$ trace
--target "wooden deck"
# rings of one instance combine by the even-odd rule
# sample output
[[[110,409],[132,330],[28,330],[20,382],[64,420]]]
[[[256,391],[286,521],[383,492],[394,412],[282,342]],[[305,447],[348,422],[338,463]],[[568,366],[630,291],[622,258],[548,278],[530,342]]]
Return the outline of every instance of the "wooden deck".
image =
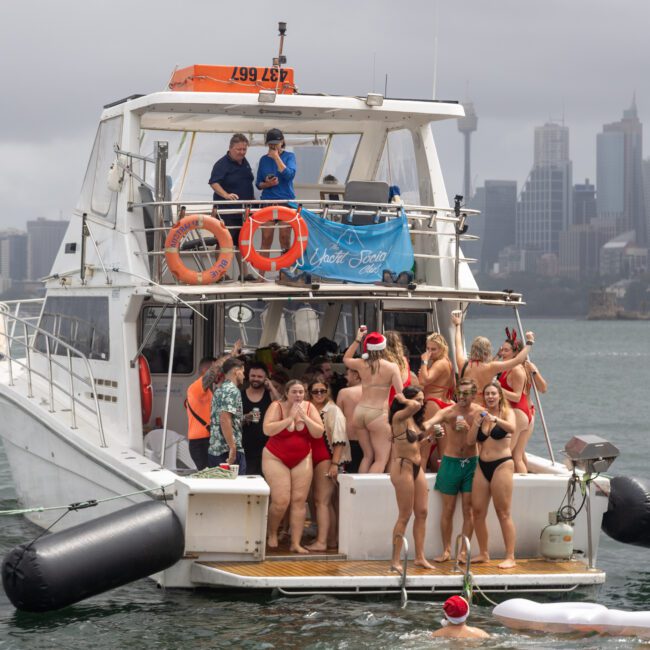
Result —
[[[196,562],[192,569],[193,580],[199,583],[250,588],[325,589],[343,589],[398,588],[401,584],[401,575],[391,570],[387,561],[351,561],[343,559],[338,554],[322,555],[317,558],[275,557],[262,562]],[[486,563],[472,564],[470,568],[475,583],[482,588],[491,588],[500,590],[573,589],[577,587],[600,584],[605,581],[605,572],[598,570],[589,570],[583,561],[552,561],[537,558],[518,560],[516,567],[508,570],[498,569],[499,560],[492,560]],[[463,572],[454,571],[455,562],[450,561],[434,565],[434,569],[423,569],[409,562],[407,573],[407,588],[420,589],[459,588],[463,581]]]

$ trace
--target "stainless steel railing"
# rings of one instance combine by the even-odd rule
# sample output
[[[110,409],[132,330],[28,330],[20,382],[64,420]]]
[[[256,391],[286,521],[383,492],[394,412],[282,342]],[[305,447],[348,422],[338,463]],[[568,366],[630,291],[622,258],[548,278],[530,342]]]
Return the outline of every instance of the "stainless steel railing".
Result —
[[[9,303],[0,303],[0,318],[3,322],[0,334],[6,341],[5,351],[8,368],[9,386],[15,386],[14,365],[24,369],[28,398],[34,397],[34,376],[39,377],[46,382],[49,411],[54,414],[57,400],[61,395],[69,408],[71,420],[70,428],[77,429],[77,406],[86,409],[95,418],[101,446],[107,447],[94,376],[89,360],[84,354],[55,335],[38,327],[38,316],[24,317],[18,316],[25,303],[43,302],[40,298],[36,301],[21,301]],[[87,376],[82,376],[74,368],[73,359],[80,359]],[[90,399],[80,399],[76,394],[79,388],[87,388],[90,394]],[[34,363],[36,358],[44,359],[44,367]],[[16,305],[12,313],[11,305]]]
[[[478,240],[477,236],[464,233],[467,217],[477,215],[479,211],[459,208],[384,203],[347,202],[342,200],[297,199],[283,203],[298,204],[329,221],[345,223],[352,222],[359,217],[369,219],[371,223],[380,223],[398,218],[404,213],[410,224],[410,231],[417,249],[419,240],[432,237],[450,238],[454,242],[453,254],[448,255],[432,252],[414,252],[415,259],[436,259],[453,261],[457,285],[459,268],[461,261],[472,263],[477,260],[470,258],[461,258],[459,245],[461,241]],[[162,242],[171,228],[184,216],[215,211],[219,216],[240,215],[244,218],[269,205],[282,205],[282,201],[237,201],[235,208],[232,201],[200,202],[151,201],[131,204],[130,208],[150,208],[154,209],[170,208],[172,222],[152,227],[131,230],[155,235],[153,250],[139,253],[155,261],[154,267],[159,283],[164,273],[163,262],[165,253]],[[186,241],[197,241],[197,246],[191,250],[180,250],[179,255],[193,258],[198,266],[204,269],[203,256],[215,254],[214,250],[209,250],[199,232],[188,233]],[[439,228],[440,223],[450,225],[446,231]],[[429,244],[419,247],[425,251],[433,247]],[[261,252],[279,253],[279,250],[272,249]],[[226,226],[232,230],[238,227]]]

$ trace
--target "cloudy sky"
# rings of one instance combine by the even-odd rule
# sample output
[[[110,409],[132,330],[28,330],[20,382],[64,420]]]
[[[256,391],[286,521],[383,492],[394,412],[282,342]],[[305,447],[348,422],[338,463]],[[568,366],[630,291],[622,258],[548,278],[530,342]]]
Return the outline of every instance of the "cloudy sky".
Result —
[[[391,97],[431,98],[434,73],[434,41],[437,33],[437,99],[472,99],[479,117],[479,127],[473,138],[472,174],[474,187],[487,179],[513,179],[522,184],[532,163],[533,129],[551,119],[569,125],[575,182],[595,178],[595,141],[603,123],[619,120],[635,93],[640,118],[650,130],[650,93],[647,82],[650,72],[650,1],[644,0],[327,0],[221,1],[211,0],[2,0],[0,31],[0,77],[4,86],[0,103],[0,226],[22,227],[29,217],[67,218],[74,207],[102,105],[119,98],[164,89],[174,67],[200,63],[267,65],[277,50],[276,24],[279,19],[289,23],[285,50],[301,91],[358,94],[382,90],[386,73]],[[462,192],[462,140],[453,121],[434,127],[449,193]],[[650,155],[650,142],[645,138],[646,157]]]

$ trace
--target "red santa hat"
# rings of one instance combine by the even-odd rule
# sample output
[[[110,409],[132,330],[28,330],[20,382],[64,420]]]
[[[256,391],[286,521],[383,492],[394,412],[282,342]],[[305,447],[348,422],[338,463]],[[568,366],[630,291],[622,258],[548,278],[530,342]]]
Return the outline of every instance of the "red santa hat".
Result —
[[[371,332],[365,337],[363,347],[364,353],[362,354],[362,358],[367,359],[368,357],[368,352],[373,351],[378,351],[382,350],[386,348],[386,339],[381,333],[375,332]]]
[[[443,609],[447,620],[451,623],[457,625],[465,622],[469,614],[469,605],[466,599],[458,595],[448,598],[443,605]]]

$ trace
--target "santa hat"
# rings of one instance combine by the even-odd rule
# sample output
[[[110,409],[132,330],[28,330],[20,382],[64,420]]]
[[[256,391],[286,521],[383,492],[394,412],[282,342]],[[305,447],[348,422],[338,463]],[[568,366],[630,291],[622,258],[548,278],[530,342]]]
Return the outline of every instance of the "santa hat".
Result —
[[[361,357],[367,360],[368,356],[368,352],[373,351],[378,351],[382,350],[386,348],[386,338],[381,334],[377,332],[370,332],[365,338],[363,346],[364,352]]]
[[[464,623],[469,615],[469,605],[466,599],[460,596],[453,596],[447,599],[443,605],[443,609],[447,620],[451,623],[457,625]],[[447,623],[447,621],[443,621],[443,625]]]

